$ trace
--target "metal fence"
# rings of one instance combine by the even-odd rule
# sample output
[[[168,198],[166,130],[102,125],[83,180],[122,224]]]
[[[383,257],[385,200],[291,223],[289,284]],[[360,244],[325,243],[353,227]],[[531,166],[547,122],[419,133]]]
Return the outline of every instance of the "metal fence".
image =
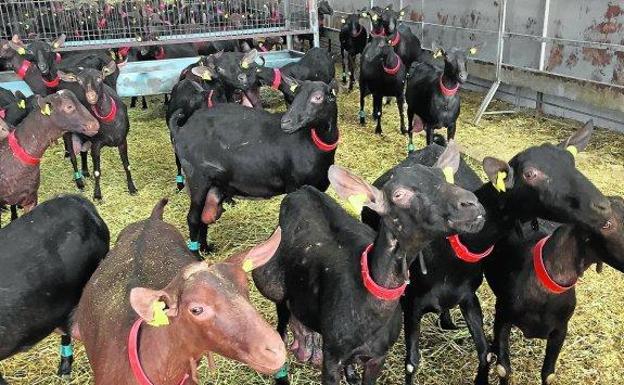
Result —
[[[277,36],[289,36],[299,34],[318,34],[316,0],[117,0],[98,0],[94,1],[80,0],[11,0],[0,2],[0,22],[3,27],[0,31],[0,38],[9,38],[16,33],[26,41],[33,39],[52,39],[62,34],[67,36],[65,50],[103,48],[124,45],[146,45],[155,44],[152,39],[156,35],[160,41],[173,43],[240,38]]]
[[[600,114],[606,126],[624,129],[624,3],[620,0],[391,0],[333,0],[331,4],[336,12],[327,25],[339,29],[342,15],[365,7],[393,5],[395,9],[408,7],[404,20],[421,39],[423,47],[429,48],[434,40],[444,46],[468,47],[475,43],[484,44],[469,69],[472,76],[492,83],[475,121],[479,120],[494,95],[515,93],[515,98],[526,99],[524,103],[546,111],[565,108],[570,116]],[[369,25],[369,21],[363,20],[364,25]]]

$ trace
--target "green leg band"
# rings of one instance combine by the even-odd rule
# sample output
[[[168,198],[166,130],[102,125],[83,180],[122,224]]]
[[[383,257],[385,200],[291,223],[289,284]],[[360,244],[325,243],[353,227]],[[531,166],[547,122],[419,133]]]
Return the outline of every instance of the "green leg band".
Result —
[[[198,251],[199,249],[199,242],[195,241],[196,242],[190,241],[188,241],[187,245],[189,250],[192,251]]]
[[[60,354],[62,358],[66,358],[74,356],[73,355],[73,349],[72,345],[61,345],[60,350]]]
[[[274,379],[280,379],[284,378],[288,376],[288,365],[286,362],[274,376]]]
[[[79,180],[82,179],[83,176],[81,171],[78,171],[74,172],[74,178],[75,180]]]

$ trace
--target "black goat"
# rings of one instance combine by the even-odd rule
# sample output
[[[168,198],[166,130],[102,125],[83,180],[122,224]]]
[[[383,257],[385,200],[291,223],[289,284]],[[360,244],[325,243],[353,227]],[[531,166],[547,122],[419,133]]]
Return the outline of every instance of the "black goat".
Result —
[[[2,119],[11,126],[17,126],[30,112],[34,107],[34,94],[27,98],[24,96],[22,92],[16,91],[14,96],[9,90],[0,89],[3,91],[0,103],[0,119]]]
[[[398,11],[393,10],[392,5],[383,9],[379,16],[373,9],[368,13],[371,15],[377,15],[380,25],[383,30],[383,36],[387,37],[395,51],[400,57],[406,67],[409,69],[413,62],[420,60],[422,53],[421,42],[412,32],[410,27],[405,25],[399,24],[406,12],[408,7],[406,7]]]
[[[382,37],[374,37],[366,46],[361,57],[359,84],[360,90],[360,110],[359,112],[360,124],[365,125],[365,97],[371,93],[373,97],[373,115],[377,121],[375,133],[382,135],[381,121],[382,115],[382,100],[384,96],[396,96],[400,119],[400,127],[401,133],[406,133],[405,127],[403,107],[406,69],[400,58],[389,44],[386,38]]]
[[[187,178],[191,197],[191,205],[187,217],[190,233],[190,249],[208,251],[207,225],[216,221],[222,213],[222,202],[235,196],[266,198],[293,191],[306,184],[325,190],[328,186],[327,169],[333,162],[339,134],[337,125],[336,82],[329,85],[321,82],[304,82],[299,88],[293,104],[285,114],[267,112],[260,109],[251,109],[235,104],[219,104],[210,109],[200,109],[191,116],[183,127],[178,126],[179,113],[174,113],[169,125],[172,131],[176,150]]]
[[[485,265],[486,278],[496,297],[493,351],[498,357],[496,372],[500,379],[500,384],[510,384],[511,371],[509,339],[512,326],[518,327],[526,338],[547,339],[545,355],[541,371],[541,385],[550,385],[556,382],[555,366],[567,334],[568,324],[574,312],[577,300],[574,286],[579,278],[592,264],[597,263],[599,271],[603,262],[624,273],[624,202],[621,197],[611,197],[613,215],[601,225],[588,229],[580,225],[563,225],[553,230],[555,223],[538,222],[541,229],[537,231],[529,226],[524,226],[520,234],[514,233],[496,245],[495,251]]]
[[[263,295],[277,304],[278,330],[285,340],[289,317],[323,336],[322,385],[336,385],[340,383],[343,368],[361,361],[364,368],[362,384],[373,385],[381,373],[387,353],[398,337],[401,325],[399,299],[407,286],[408,268],[416,254],[433,238],[459,232],[477,232],[483,224],[483,209],[473,194],[446,182],[441,169],[448,168],[453,172],[457,169],[459,154],[456,146],[450,145],[434,168],[417,165],[413,167],[396,167],[391,170],[391,178],[379,189],[336,165],[329,168],[329,178],[340,198],[359,201],[379,214],[383,220],[380,231],[376,233],[349,214],[329,196],[308,186],[286,196],[282,202],[277,236],[282,237],[273,257],[263,266],[253,272],[254,282]],[[275,383],[289,384],[283,372]]]
[[[70,155],[70,159],[74,170],[74,179],[79,190],[84,188],[84,177],[89,176],[87,154],[90,146],[95,180],[94,199],[102,199],[100,184],[101,173],[100,156],[102,147],[117,147],[127,179],[127,187],[130,194],[135,195],[137,191],[131,175],[128,153],[127,136],[130,129],[127,109],[122,100],[113,89],[104,83],[105,78],[115,72],[116,66],[115,61],[110,61],[101,71],[87,67],[75,73],[65,73],[59,70],[59,75],[62,79],[61,88],[73,91],[82,104],[87,108],[98,121],[100,125],[100,129],[97,135],[89,138],[75,134],[64,136],[65,146]],[[81,155],[82,171],[79,171],[76,158],[78,151]]]
[[[101,71],[113,61],[118,65],[114,66],[114,72],[106,76],[104,80],[105,83],[114,90],[116,89],[117,80],[120,72],[117,61],[112,58],[110,52],[106,50],[99,50],[91,52],[82,52],[70,53],[63,55],[62,59],[58,66],[59,69],[64,72],[73,72],[78,70],[78,68],[91,68]]]
[[[433,47],[434,57],[444,56],[444,70],[439,69],[431,63],[421,62],[414,64],[409,71],[406,92],[409,133],[409,149],[413,150],[412,136],[414,131],[419,132],[426,129],[426,138],[427,144],[432,144],[434,130],[443,127],[447,127],[447,138],[450,140],[454,138],[456,129],[456,121],[460,111],[460,96],[458,92],[460,87],[467,79],[468,75],[466,67],[466,54],[476,54],[477,48],[473,47],[468,50],[453,48],[450,52],[438,47],[434,41]]]
[[[320,48],[316,47],[307,51],[305,55],[298,61],[284,65],[281,69],[283,74],[297,80],[304,81],[321,81],[328,84],[335,78],[335,67],[331,54]]]
[[[347,84],[347,74],[349,77],[348,89],[352,91],[355,80],[355,61],[357,56],[363,52],[368,40],[368,33],[365,27],[360,24],[360,18],[363,12],[359,11],[348,15],[341,20],[342,24],[339,35],[342,70],[342,82]],[[345,51],[347,54],[347,67],[345,67]]]
[[[0,360],[29,348],[46,337],[57,328],[63,332],[59,375],[70,375],[73,358],[70,333],[72,313],[79,301],[83,288],[109,249],[109,230],[91,203],[78,196],[62,196],[43,203],[10,224],[0,231],[0,280],[5,295],[0,297]],[[6,383],[0,373],[0,383]]]
[[[194,76],[204,80],[199,83],[193,80],[183,79],[176,84],[172,90],[171,95],[171,99],[167,106],[166,119],[168,125],[171,118],[176,111],[180,110],[180,114],[177,122],[178,126],[183,126],[188,118],[197,110],[201,108],[211,108],[218,103],[226,103],[227,101],[222,87],[218,81],[214,79],[214,75],[208,67],[194,67],[190,72],[199,74]],[[175,158],[177,169],[176,182],[178,190],[182,190],[185,185],[185,179],[182,173],[180,162],[176,152]],[[169,126],[172,145],[173,143],[173,136],[171,128]]]

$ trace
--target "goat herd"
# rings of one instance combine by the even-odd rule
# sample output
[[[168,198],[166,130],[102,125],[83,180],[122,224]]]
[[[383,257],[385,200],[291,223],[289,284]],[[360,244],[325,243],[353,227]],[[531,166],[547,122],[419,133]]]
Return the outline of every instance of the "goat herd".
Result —
[[[406,343],[405,382],[411,385],[420,360],[419,339],[421,318],[428,312],[440,313],[443,327],[454,327],[448,311],[458,304],[476,347],[479,362],[474,384],[487,384],[491,366],[502,384],[509,384],[511,372],[509,337],[513,325],[528,337],[548,340],[541,375],[543,384],[553,384],[555,367],[576,303],[575,282],[591,264],[606,263],[624,272],[624,201],[619,197],[605,197],[575,166],[575,155],[586,148],[593,130],[591,121],[559,145],[543,144],[523,149],[508,162],[490,156],[483,159],[486,183],[464,162],[453,139],[460,103],[458,89],[467,76],[466,57],[477,49],[434,49],[434,56],[444,56],[443,70],[425,56],[416,37],[398,22],[403,12],[388,7],[359,12],[345,17],[340,35],[341,51],[349,55],[342,79],[353,89],[356,56],[360,54],[360,123],[365,123],[364,97],[372,93],[376,132],[381,133],[382,97],[396,97],[403,132],[410,134],[410,155],[371,184],[333,162],[339,142],[337,90],[333,60],[325,50],[313,47],[300,61],[278,69],[266,68],[257,52],[214,52],[183,70],[168,102],[166,116],[177,161],[177,187],[189,188],[188,241],[171,225],[162,221],[166,198],[156,204],[150,217],[124,228],[111,250],[109,230],[92,203],[77,195],[58,196],[37,206],[41,157],[51,143],[62,136],[77,187],[83,189],[91,152],[95,182],[94,199],[102,199],[100,153],[103,146],[117,147],[126,175],[129,194],[136,193],[128,157],[129,118],[124,101],[114,92],[121,62],[141,54],[142,48],[58,55],[64,40],[23,42],[17,37],[0,41],[0,54],[36,94],[30,97],[1,90],[0,101],[0,205],[11,206],[11,223],[0,232],[0,360],[28,348],[56,330],[62,334],[59,375],[70,375],[73,358],[72,337],[84,343],[96,384],[198,384],[197,361],[213,352],[244,363],[262,373],[274,373],[276,384],[288,384],[285,341],[290,326],[296,359],[322,366],[322,383],[376,384],[386,357],[404,327]],[[237,197],[268,198],[285,193],[275,231],[265,242],[219,263],[198,262],[199,252],[209,252],[208,227],[222,216],[223,204]],[[277,331],[269,325],[249,302],[246,275],[249,271],[259,292],[277,305]],[[493,341],[486,337],[480,303],[476,293],[485,277],[496,296]],[[289,107],[284,114],[263,111],[258,87],[262,85],[281,91]],[[323,192],[330,186],[361,215],[361,222]],[[411,132],[426,129],[428,146],[414,152]],[[432,144],[434,128],[448,127],[448,145]],[[371,19],[371,35],[359,21],[364,14]],[[404,98],[407,103],[408,125],[402,121]]]

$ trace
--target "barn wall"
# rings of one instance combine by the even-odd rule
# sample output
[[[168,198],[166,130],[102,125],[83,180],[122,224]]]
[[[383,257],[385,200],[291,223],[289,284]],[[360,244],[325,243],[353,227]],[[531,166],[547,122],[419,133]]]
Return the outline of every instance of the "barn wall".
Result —
[[[518,100],[516,93],[520,94],[523,105],[535,107],[539,92],[543,92],[544,112],[583,120],[592,116],[605,127],[624,130],[624,4],[619,0],[550,0],[548,20],[544,27],[546,0],[508,0],[503,55],[503,63],[518,69],[540,70],[561,83],[563,87],[554,87],[551,93],[529,80],[521,85],[503,86],[496,98]],[[444,46],[469,47],[476,43],[483,44],[475,58],[485,63],[496,63],[500,0],[393,0],[394,9],[409,6],[404,20],[421,39],[423,47],[429,48],[434,40]],[[606,105],[601,101],[594,101],[590,96],[576,94],[568,99],[559,90],[570,82],[568,78],[584,80],[584,84],[608,85],[614,97],[613,102]],[[332,26],[339,29],[341,13],[360,9],[371,2],[356,0],[329,0],[335,11],[339,11],[334,18]],[[479,89],[488,88],[492,77],[478,78],[473,76],[471,80],[472,86]],[[545,26],[547,37],[563,40],[546,41],[542,64],[540,58],[542,44],[540,40]],[[374,5],[385,6],[389,3],[383,0],[373,0]],[[363,18],[364,25],[370,25]]]

